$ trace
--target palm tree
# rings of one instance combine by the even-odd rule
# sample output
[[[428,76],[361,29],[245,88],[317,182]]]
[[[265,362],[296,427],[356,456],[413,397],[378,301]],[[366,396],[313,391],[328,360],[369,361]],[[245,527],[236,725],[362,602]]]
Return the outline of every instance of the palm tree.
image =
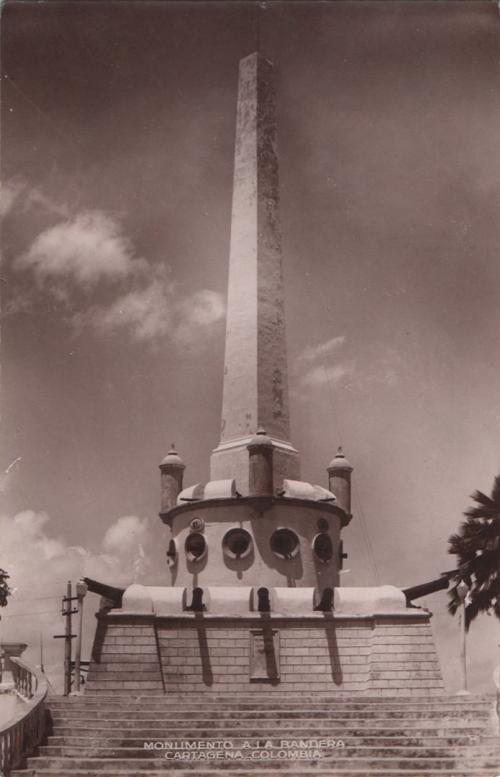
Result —
[[[460,607],[461,601],[457,593],[457,587],[461,579],[469,586],[465,609],[467,629],[479,613],[494,613],[500,620],[500,475],[495,478],[491,496],[475,490],[471,497],[477,504],[464,511],[466,519],[460,526],[458,533],[452,535],[449,539],[449,553],[456,555],[458,559],[458,567],[454,578],[455,582],[449,592],[450,598],[448,609],[453,616]]]
[[[7,583],[9,576],[4,570],[0,568],[0,607],[6,606],[8,602],[8,597],[11,592],[9,587]]]

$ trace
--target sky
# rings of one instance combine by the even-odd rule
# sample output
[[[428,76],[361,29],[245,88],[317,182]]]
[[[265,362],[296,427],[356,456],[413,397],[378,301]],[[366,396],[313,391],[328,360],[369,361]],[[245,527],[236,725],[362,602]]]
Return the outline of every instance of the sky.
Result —
[[[51,636],[63,628],[58,602],[67,581],[85,574],[119,586],[135,580],[166,584],[157,465],[174,440],[186,463],[185,485],[208,479],[209,454],[219,440],[238,61],[257,48],[275,63],[292,438],[301,453],[303,479],[326,486],[326,467],[341,443],[353,466],[354,519],[343,535],[348,557],[343,585],[417,585],[454,566],[446,546],[476,488],[488,492],[500,467],[500,371],[498,367],[500,272],[498,268],[500,179],[499,16],[495,2],[274,2],[262,8],[247,2],[7,2],[2,9],[2,444],[0,468],[3,472],[0,565],[9,570],[16,590],[0,621],[2,639],[26,638],[35,657],[40,631],[54,678],[62,661],[62,647]],[[469,639],[471,686],[488,691],[500,640],[499,622],[485,616],[474,622]],[[446,593],[426,597],[448,688],[458,686],[458,622],[446,613]],[[97,597],[88,596],[84,652],[90,651]]]

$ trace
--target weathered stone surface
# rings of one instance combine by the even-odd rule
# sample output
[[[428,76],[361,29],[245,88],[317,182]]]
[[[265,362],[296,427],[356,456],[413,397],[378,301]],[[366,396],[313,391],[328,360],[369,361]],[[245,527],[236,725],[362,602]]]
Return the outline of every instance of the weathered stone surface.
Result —
[[[241,440],[244,447],[242,473],[235,473],[230,457],[217,449],[212,456],[212,479],[236,476],[239,490],[248,494],[248,452],[244,442],[262,426],[272,439],[289,442],[290,434],[280,223],[278,163],[276,151],[276,119],[272,64],[255,52],[240,62],[234,173],[225,361],[221,434],[221,444]],[[286,459],[292,468],[279,475],[298,477],[297,455],[293,449]]]
[[[362,777],[439,777],[443,775],[489,777],[498,773],[500,746],[491,715],[493,698],[470,697],[465,707],[461,700],[451,696],[425,700],[399,698],[396,693],[386,699],[374,696],[355,701],[324,694],[282,697],[259,694],[253,697],[207,698],[176,696],[159,697],[149,694],[136,698],[132,697],[99,696],[52,698],[49,705],[54,728],[46,743],[28,763],[29,772],[14,772],[12,777],[58,775],[117,777],[123,775],[192,775],[210,777],[217,773],[232,777],[274,777],[277,773],[296,777],[339,777],[343,775]]]
[[[89,674],[87,692],[100,694],[165,689],[166,694],[181,693],[198,698],[202,695],[267,692],[270,699],[275,694],[292,694],[298,698],[314,692],[334,692],[340,694],[370,694],[376,691],[382,693],[431,696],[443,694],[443,683],[427,615],[405,611],[390,615],[348,616],[314,613],[293,618],[289,615],[267,614],[265,620],[259,613],[229,617],[207,614],[185,614],[164,618],[151,616],[142,616],[134,627],[134,616],[101,616],[101,629]],[[250,678],[250,632],[256,628],[280,631],[280,680],[263,686]],[[140,666],[138,661],[147,655],[149,660]],[[119,668],[121,658],[124,669]]]

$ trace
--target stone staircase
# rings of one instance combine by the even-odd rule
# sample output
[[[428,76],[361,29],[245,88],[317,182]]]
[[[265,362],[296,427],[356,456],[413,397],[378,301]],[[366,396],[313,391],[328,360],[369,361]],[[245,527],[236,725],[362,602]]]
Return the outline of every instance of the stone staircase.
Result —
[[[479,777],[497,777],[500,773],[500,744],[493,697],[480,697],[342,698],[319,694],[294,698],[254,693],[251,698],[238,696],[192,697],[123,697],[86,694],[80,697],[53,697],[49,704],[52,721],[51,735],[36,757],[29,758],[26,769],[13,772],[11,777],[62,777],[110,777],[174,775],[178,777],[213,777],[221,773],[228,777],[271,777],[278,773],[284,777],[376,777],[436,777],[440,775]]]

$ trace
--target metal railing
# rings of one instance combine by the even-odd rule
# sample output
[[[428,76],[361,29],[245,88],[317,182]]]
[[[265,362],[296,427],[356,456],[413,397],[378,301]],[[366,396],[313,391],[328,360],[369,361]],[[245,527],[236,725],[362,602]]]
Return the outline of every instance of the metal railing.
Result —
[[[23,700],[23,706],[16,715],[0,728],[0,774],[8,777],[10,771],[23,766],[26,758],[33,753],[44,737],[46,726],[46,719],[45,702],[48,690],[48,686],[45,678],[17,657],[10,657],[14,684],[14,690]]]

